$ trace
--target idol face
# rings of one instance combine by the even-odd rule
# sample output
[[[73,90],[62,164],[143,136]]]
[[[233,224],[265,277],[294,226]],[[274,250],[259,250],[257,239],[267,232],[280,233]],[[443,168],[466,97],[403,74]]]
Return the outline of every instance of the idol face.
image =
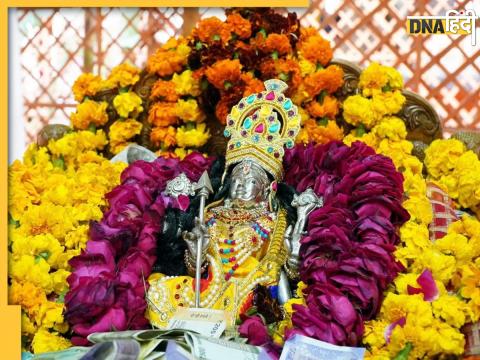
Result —
[[[237,165],[232,172],[230,190],[230,199],[245,202],[253,202],[257,203],[266,199],[268,184],[268,177],[264,170],[260,166],[256,165],[240,163],[242,164]],[[240,166],[242,167],[240,169],[236,168]]]

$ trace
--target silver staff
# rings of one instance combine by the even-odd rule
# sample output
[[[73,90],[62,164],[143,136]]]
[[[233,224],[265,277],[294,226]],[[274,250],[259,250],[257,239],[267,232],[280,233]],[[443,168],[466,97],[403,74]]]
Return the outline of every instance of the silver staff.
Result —
[[[198,182],[195,187],[195,190],[200,197],[199,217],[198,217],[200,226],[204,226],[204,212],[206,199],[208,198],[209,194],[213,192],[212,186],[207,171],[204,171]],[[200,309],[200,292],[201,276],[202,254],[202,247],[204,240],[204,235],[203,231],[200,231],[200,235],[197,240],[196,256],[195,287],[195,307]]]

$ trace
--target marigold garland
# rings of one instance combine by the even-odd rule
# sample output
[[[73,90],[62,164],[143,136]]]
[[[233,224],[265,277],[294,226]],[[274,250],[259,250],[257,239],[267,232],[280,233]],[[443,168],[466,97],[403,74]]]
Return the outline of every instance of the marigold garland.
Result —
[[[39,147],[34,144],[30,145],[24,156],[23,162],[16,161],[9,167],[9,276],[10,280],[9,293],[10,304],[19,304],[22,308],[22,333],[24,337],[23,348],[37,353],[63,349],[71,346],[70,341],[65,337],[69,327],[63,316],[64,305],[63,298],[68,289],[67,279],[71,270],[68,261],[85,247],[88,237],[88,221],[102,217],[102,208],[105,204],[104,194],[119,182],[119,174],[124,167],[122,163],[113,164],[96,153],[107,144],[105,134],[101,132],[80,131],[68,134],[58,141],[50,141],[47,147]]]

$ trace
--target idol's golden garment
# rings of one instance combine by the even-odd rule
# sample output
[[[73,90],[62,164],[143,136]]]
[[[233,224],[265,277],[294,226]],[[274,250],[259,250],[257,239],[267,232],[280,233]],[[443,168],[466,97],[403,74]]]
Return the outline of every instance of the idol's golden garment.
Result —
[[[259,284],[266,286],[274,286],[278,284],[281,268],[286,260],[286,251],[283,244],[283,238],[286,227],[286,220],[285,211],[281,210],[275,214],[269,212],[264,208],[253,210],[234,209],[218,206],[207,211],[206,216],[210,240],[206,258],[208,262],[208,278],[202,279],[201,290],[201,307],[228,311],[230,319],[235,320],[243,312],[247,310],[251,301],[252,290]],[[194,294],[195,279],[189,276],[168,277],[157,273],[149,276],[148,304],[147,317],[153,325],[162,328],[167,326],[178,307],[194,307],[195,293]]]

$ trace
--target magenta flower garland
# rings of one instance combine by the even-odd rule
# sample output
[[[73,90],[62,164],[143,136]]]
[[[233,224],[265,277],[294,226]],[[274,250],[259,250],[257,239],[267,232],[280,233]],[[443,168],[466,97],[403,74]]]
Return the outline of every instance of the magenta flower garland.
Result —
[[[209,169],[212,163],[212,158],[205,159],[200,153],[192,153],[183,160],[159,158],[153,162],[137,161],[124,170],[121,176],[121,184],[106,195],[110,206],[100,222],[92,222],[90,226],[90,238],[84,251],[70,261],[73,271],[68,279],[70,289],[65,298],[66,311],[65,316],[76,336],[71,337],[74,345],[83,345],[88,343],[85,337],[94,332],[145,328],[149,324],[144,315],[147,305],[145,300],[146,280],[151,272],[156,259],[156,245],[163,228],[163,218],[167,207],[186,208],[185,199],[180,203],[163,195],[167,182],[184,172],[191,181],[198,181],[203,171]]]
[[[311,213],[308,222],[308,236],[303,237],[300,253],[301,258],[300,279],[308,285],[304,290],[305,306],[293,305],[294,311],[292,321],[294,328],[287,333],[287,337],[299,333],[338,345],[358,345],[363,335],[363,322],[374,317],[380,308],[383,292],[403,267],[394,259],[393,253],[399,240],[397,228],[409,218],[409,214],[401,205],[403,193],[403,178],[389,158],[375,154],[374,150],[361,142],[354,142],[351,148],[337,141],[321,146],[298,146],[287,153],[284,162],[287,183],[300,192],[310,187],[324,199],[324,206]]]

